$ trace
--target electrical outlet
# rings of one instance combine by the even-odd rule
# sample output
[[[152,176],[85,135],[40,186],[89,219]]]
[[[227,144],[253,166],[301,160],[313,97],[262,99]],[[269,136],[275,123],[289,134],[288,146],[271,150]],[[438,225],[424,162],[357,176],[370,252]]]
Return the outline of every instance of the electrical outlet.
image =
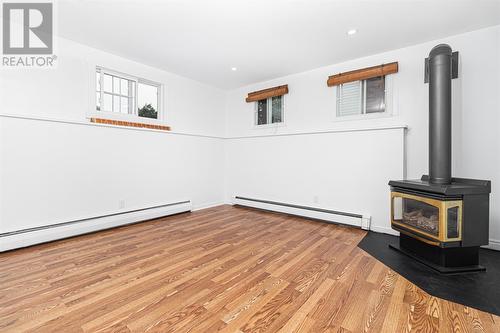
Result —
[[[119,200],[119,207],[120,209],[124,209],[125,207],[125,200],[121,199],[123,200]]]

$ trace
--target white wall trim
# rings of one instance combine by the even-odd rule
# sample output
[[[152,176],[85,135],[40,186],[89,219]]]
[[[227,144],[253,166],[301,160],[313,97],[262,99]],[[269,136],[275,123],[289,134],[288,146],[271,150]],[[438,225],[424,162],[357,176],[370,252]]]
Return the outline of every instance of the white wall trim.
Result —
[[[148,220],[179,213],[191,211],[193,206],[190,201],[176,203],[152,208],[133,211],[120,214],[113,214],[101,217],[86,219],[79,223],[70,223],[36,230],[34,227],[32,231],[7,233],[7,235],[0,237],[0,252],[29,246],[88,233]]]
[[[37,116],[19,115],[0,113],[0,117],[5,118],[11,118],[16,119],[38,121],[58,123],[76,125],[91,126],[100,127],[104,127],[122,130],[143,131],[152,132],[170,135],[179,135],[186,136],[207,138],[218,139],[224,139],[223,137],[217,136],[198,134],[158,130],[146,128],[130,127],[96,123],[93,123],[89,121],[83,121],[64,119],[50,118]]]
[[[89,121],[84,121],[65,119],[52,118],[28,115],[19,115],[3,113],[0,113],[0,117],[5,118],[50,122],[75,125],[91,126],[112,128],[122,130],[143,131],[160,133],[165,134],[198,137],[229,140],[250,138],[271,137],[296,136],[301,135],[309,135],[335,133],[355,132],[364,131],[393,130],[391,129],[408,129],[408,126],[403,124],[399,125],[374,126],[368,127],[355,127],[335,129],[319,131],[312,131],[291,133],[269,134],[258,135],[240,136],[229,137],[209,135],[189,133],[170,131],[165,131],[146,128],[140,128],[123,126],[119,126],[107,124],[93,123]]]
[[[280,204],[269,201],[267,202],[261,202],[267,200],[261,199],[247,199],[239,197],[234,197],[232,203],[233,204],[260,209],[283,213],[309,218],[354,226],[362,228],[363,226],[363,218],[370,217],[367,215],[352,213],[346,213],[330,211],[328,209],[316,207],[310,207],[312,209],[307,209],[308,207],[287,203]],[[254,201],[256,200],[263,200],[261,201]]]
[[[403,139],[402,145],[403,159],[402,170],[403,180],[407,180],[408,160],[407,137],[408,127],[404,128]]]
[[[492,250],[500,251],[500,240],[493,239],[489,239],[489,245],[485,246],[482,247],[485,248]]]
[[[215,207],[220,206],[226,205],[226,203],[221,201],[222,202],[218,202],[210,203],[206,204],[196,205],[192,207],[192,211],[197,211],[201,210]]]
[[[396,231],[390,228],[383,227],[377,226],[375,226],[371,225],[373,226],[369,229],[374,232],[387,234],[397,236],[399,236],[399,232]]]
[[[388,130],[397,129],[408,129],[408,125],[400,124],[398,125],[372,126],[370,127],[354,127],[333,129],[320,131],[312,131],[289,133],[270,134],[254,135],[240,136],[226,137],[225,139],[231,140],[238,139],[256,138],[267,137],[278,137],[289,136],[312,135],[320,134],[339,133],[351,132],[368,131]]]

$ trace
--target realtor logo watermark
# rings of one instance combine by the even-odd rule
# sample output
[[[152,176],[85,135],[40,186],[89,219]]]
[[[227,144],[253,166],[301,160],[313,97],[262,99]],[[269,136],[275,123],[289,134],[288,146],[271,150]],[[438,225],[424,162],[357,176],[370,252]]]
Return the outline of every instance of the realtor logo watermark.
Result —
[[[26,3],[8,2],[2,4],[3,20],[2,34],[3,40],[3,48],[2,67],[28,67],[49,68],[54,67],[57,58],[53,53],[53,30],[54,26],[53,7],[53,3],[48,2]]]

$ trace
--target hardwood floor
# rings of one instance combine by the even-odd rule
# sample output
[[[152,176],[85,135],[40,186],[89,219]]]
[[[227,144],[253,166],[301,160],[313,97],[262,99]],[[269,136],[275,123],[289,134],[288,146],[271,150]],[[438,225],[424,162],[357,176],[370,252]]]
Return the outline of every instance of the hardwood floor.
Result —
[[[179,215],[0,254],[0,332],[285,332],[500,332],[500,317],[430,296],[355,246],[366,234],[362,230],[273,213],[227,206],[221,206],[192,213]]]

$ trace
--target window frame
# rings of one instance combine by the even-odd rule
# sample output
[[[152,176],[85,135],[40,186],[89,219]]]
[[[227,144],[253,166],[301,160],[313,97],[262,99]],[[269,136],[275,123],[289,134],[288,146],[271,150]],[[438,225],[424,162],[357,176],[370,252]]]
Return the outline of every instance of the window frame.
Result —
[[[139,78],[138,79],[136,86],[136,94],[135,98],[136,102],[136,107],[135,109],[137,113],[137,117],[140,119],[143,119],[158,120],[162,119],[163,111],[162,103],[163,91],[163,85],[160,83],[145,79]],[[153,118],[143,117],[138,116],[138,107],[139,105],[137,104],[138,98],[138,88],[139,90],[138,84],[144,84],[156,87],[158,92],[157,95],[157,119]]]
[[[282,103],[281,112],[281,122],[261,124],[259,126],[258,121],[258,102],[260,101],[255,101],[254,104],[254,111],[253,128],[258,129],[267,128],[271,128],[285,126],[285,95],[280,95],[280,96],[282,100],[281,105]],[[267,103],[267,117],[268,121],[272,121],[272,98],[274,97],[268,97],[267,99],[266,97]],[[278,96],[273,96],[276,97]]]
[[[335,86],[335,105],[333,115],[333,121],[341,121],[362,120],[369,119],[386,118],[394,116],[396,114],[393,101],[393,75],[385,75],[385,80],[384,85],[385,89],[384,94],[385,110],[381,112],[366,113],[366,84],[361,84],[362,94],[363,99],[361,102],[361,109],[363,113],[359,114],[344,116],[340,116],[337,114],[339,103],[340,85]],[[367,81],[365,80],[357,80],[360,81]]]
[[[138,122],[158,124],[165,124],[165,120],[164,103],[163,99],[165,95],[164,91],[165,87],[162,83],[110,69],[102,66],[97,65],[92,72],[94,85],[93,94],[93,111],[88,117],[102,117],[119,120],[123,120],[133,122]],[[107,110],[97,110],[97,93],[99,93],[95,77],[98,71],[100,74],[100,84],[101,88],[100,93],[100,102],[101,108],[103,107],[104,97],[104,75],[106,74],[135,82],[135,90],[133,95],[134,103],[132,109],[133,113],[124,113]],[[153,86],[157,88],[157,118],[142,117],[138,115],[138,92],[140,83]],[[115,94],[113,91],[112,96],[123,96],[120,94]]]

